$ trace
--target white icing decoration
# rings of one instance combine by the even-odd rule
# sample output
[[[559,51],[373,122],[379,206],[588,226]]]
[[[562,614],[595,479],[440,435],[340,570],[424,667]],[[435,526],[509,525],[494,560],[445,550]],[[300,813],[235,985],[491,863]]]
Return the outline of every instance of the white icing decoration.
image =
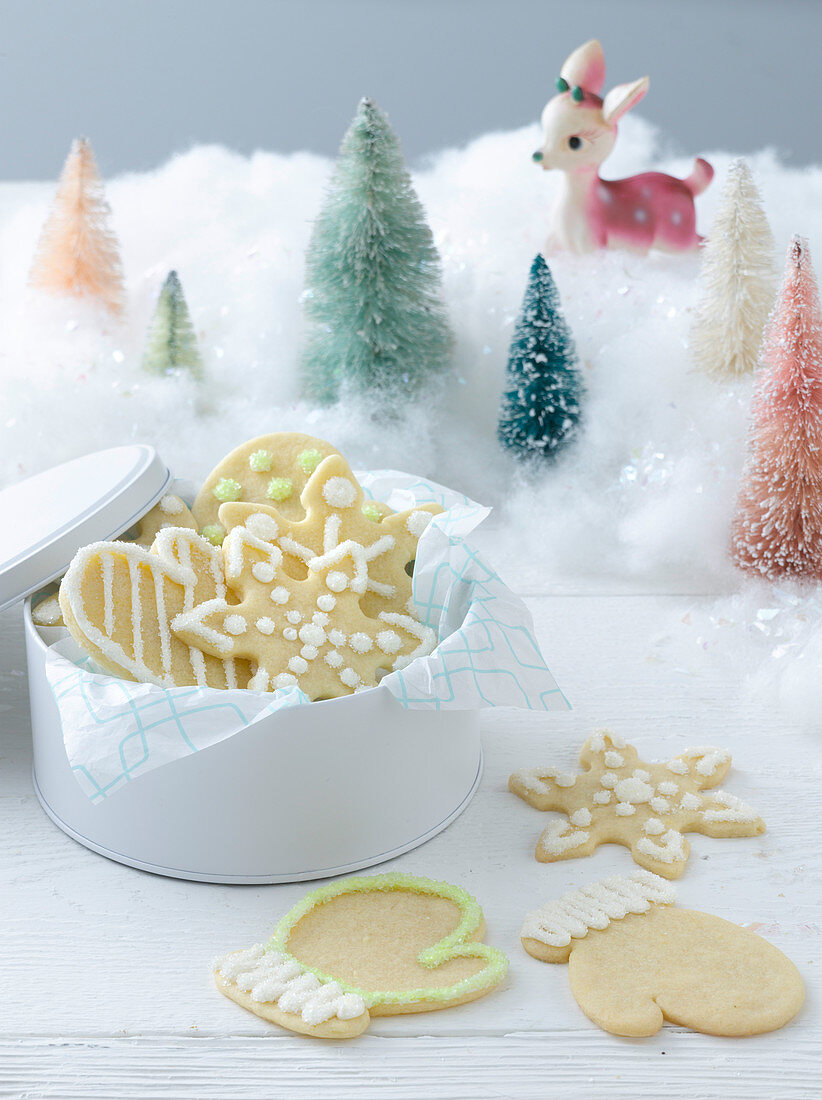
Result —
[[[159,503],[160,511],[167,515],[177,515],[184,511],[185,505],[181,498],[173,494],[169,494],[162,497]]]
[[[274,686],[277,688],[284,688],[296,685],[297,681],[295,677],[287,673],[279,673],[274,678]]]
[[[671,760],[666,765],[669,771],[673,772],[675,774],[682,775],[687,774],[688,770],[687,764],[681,760]]]
[[[615,808],[616,814],[620,816],[630,816],[636,813],[636,807],[628,802],[618,802]]]
[[[343,632],[333,627],[328,633],[328,639],[333,646],[338,647],[342,647],[346,645],[347,637]]]
[[[279,528],[275,518],[265,513],[259,512],[251,514],[245,521],[245,527],[253,535],[269,542],[273,541],[277,536],[279,532]]]
[[[335,1017],[341,1020],[355,1019],[367,1011],[365,1004],[360,995],[344,992],[337,980],[322,981],[310,972],[305,972],[296,960],[277,952],[265,952],[261,944],[217,960],[212,966],[224,981],[233,982],[240,991],[247,992],[252,1000],[259,1003],[276,1004],[284,1013],[299,1014],[305,1025],[316,1026]]]
[[[344,658],[335,649],[325,655],[325,662],[332,668],[340,668],[344,663]]]
[[[646,783],[636,777],[629,777],[618,781],[615,788],[615,795],[622,802],[627,802],[635,804],[640,804],[649,801],[654,795],[654,789]]]
[[[572,825],[583,827],[590,825],[592,820],[592,814],[587,808],[581,808],[571,814],[569,819]]]
[[[326,639],[326,631],[320,626],[313,623],[305,623],[300,629],[298,635],[300,640],[307,645],[318,647],[322,645]]]
[[[396,653],[402,647],[402,640],[394,631],[386,630],[378,632],[376,636],[376,642],[381,651],[389,655]]]
[[[295,626],[301,622],[303,617],[299,610],[293,609],[295,610],[288,611],[285,616],[288,622]]]
[[[615,876],[567,894],[526,915],[521,932],[522,937],[535,939],[552,947],[564,947],[569,945],[572,938],[584,938],[590,929],[605,929],[612,921],[624,919],[630,913],[645,913],[654,905],[668,905],[675,901],[675,892],[672,885],[660,877],[644,870],[639,870],[628,876]]]
[[[378,618],[392,626],[398,626],[419,640],[419,645],[409,654],[396,658],[393,664],[394,669],[400,669],[405,667],[416,659],[429,653],[434,649],[437,643],[437,636],[435,632],[409,615],[392,612],[380,612]]]
[[[322,494],[327,503],[332,507],[339,508],[349,508],[354,504],[357,498],[357,488],[351,481],[343,477],[336,476],[328,479],[323,486]]]
[[[617,749],[626,748],[627,744],[624,740],[609,732],[603,730],[594,732],[590,737],[588,743],[589,748],[596,753],[604,753],[609,745]]]
[[[702,813],[703,821],[710,822],[746,823],[756,821],[758,816],[753,809],[740,799],[722,790],[717,790],[711,796],[704,799],[707,808]]]
[[[679,791],[679,787],[677,783],[669,781],[664,781],[657,784],[657,789],[660,794],[671,797],[676,795]]]
[[[287,627],[283,629],[283,636],[286,640],[291,641],[296,641],[298,636],[296,628],[292,627]]]
[[[348,586],[349,580],[345,573],[340,571],[332,571],[327,574],[325,581],[326,585],[331,591],[339,593],[344,591]]]
[[[360,684],[361,678],[359,674],[352,667],[346,667],[339,673],[339,677],[342,683],[347,686],[353,688]]]
[[[348,644],[355,652],[364,654],[370,651],[373,647],[373,639],[367,634],[361,631],[352,633],[349,637]]]
[[[113,561],[110,555],[105,555],[102,559],[102,570],[104,598],[104,631],[109,638],[113,632],[114,624],[113,581]]]
[[[691,811],[700,809],[702,805],[702,801],[700,797],[690,792],[684,792],[681,799],[680,804],[680,809]]]
[[[648,771],[641,769],[635,769],[633,773],[633,777],[640,780],[644,782],[650,781],[651,777],[650,773]]]
[[[308,662],[303,657],[297,656],[290,657],[288,664],[288,668],[296,675],[303,674],[308,668]]]
[[[730,753],[726,750],[710,747],[688,748],[682,755],[688,760],[696,760],[695,770],[698,775],[708,777],[714,775],[719,768],[730,761]]]
[[[329,612],[333,610],[337,602],[335,597],[330,594],[323,594],[318,597],[316,602],[321,611],[325,612]]]
[[[678,830],[670,829],[661,837],[661,845],[644,836],[636,842],[636,850],[660,862],[669,863],[686,860],[686,852],[684,838]]]
[[[256,627],[259,632],[265,635],[269,635],[273,633],[276,628],[276,624],[274,620],[268,617],[262,617],[256,620]]]
[[[593,798],[594,803],[601,805],[608,804],[611,800],[611,793],[608,791],[599,791],[594,793]]]
[[[648,818],[643,827],[645,832],[649,835],[660,835],[665,831],[665,827],[662,821],[657,818]]]
[[[433,518],[431,514],[425,511],[415,510],[410,513],[406,519],[405,524],[409,533],[418,538],[421,536]]]
[[[655,813],[660,814],[667,814],[670,810],[670,803],[664,798],[657,796],[650,799],[650,806]]]
[[[222,598],[216,598],[204,602],[196,607],[178,614],[171,622],[172,630],[178,633],[184,631],[202,639],[210,645],[217,649],[220,654],[228,655],[232,652],[234,644],[231,638],[211,627],[207,626],[203,620],[212,614],[230,613],[229,605]]]
[[[604,755],[604,759],[605,765],[609,768],[618,768],[623,766],[625,762],[624,758],[620,753],[613,751],[607,751]]]
[[[550,823],[543,832],[540,838],[540,846],[550,855],[556,856],[583,845],[589,838],[590,834],[586,831],[578,829],[569,829],[568,823],[558,820]]]
[[[565,788],[572,787],[576,781],[576,776],[550,768],[535,768],[531,769],[524,769],[516,772],[514,777],[524,789],[536,793],[547,794],[550,790],[550,783],[553,782],[556,786]]]
[[[261,519],[266,520],[270,518],[256,514],[249,517],[245,526],[236,527],[227,534],[223,542],[222,549],[225,565],[225,575],[230,580],[239,580],[243,574],[246,562],[246,550],[251,548],[264,554],[272,570],[272,578],[282,562],[282,552],[268,540],[260,537],[256,532],[256,525],[252,525],[252,521]]]
[[[310,661],[316,659],[319,652],[318,648],[312,645],[304,645],[301,649],[301,655],[305,660]]]
[[[315,612],[312,616],[312,624],[325,628],[329,621],[329,615],[322,612]]]
[[[247,629],[247,622],[245,618],[238,614],[230,614],[225,617],[223,625],[226,632],[236,636],[245,633]]]
[[[283,586],[278,586],[271,590],[270,595],[272,602],[279,604],[284,604],[288,602],[290,597],[289,590]]]
[[[32,619],[38,625],[49,626],[58,624],[62,614],[57,595],[52,595],[39,603],[32,611]]]
[[[608,772],[604,772],[600,779],[600,785],[605,788],[611,790],[615,788],[619,778],[614,773]]]
[[[262,583],[269,583],[274,580],[276,573],[274,566],[269,562],[255,562],[252,566],[251,572],[255,579]]]
[[[266,669],[261,666],[254,675],[248,680],[248,689],[256,691],[267,691],[269,686],[270,677]]]

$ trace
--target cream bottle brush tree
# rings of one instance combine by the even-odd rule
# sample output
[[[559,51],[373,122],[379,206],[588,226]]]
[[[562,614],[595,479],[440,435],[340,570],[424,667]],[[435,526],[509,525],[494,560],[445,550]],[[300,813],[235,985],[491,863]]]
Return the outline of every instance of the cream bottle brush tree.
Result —
[[[752,374],[757,369],[764,328],[774,301],[776,282],[775,244],[748,162],[741,158],[731,164],[716,217],[704,248],[701,273],[702,296],[698,304],[690,335],[692,356],[698,369],[719,380],[730,380]]]
[[[110,212],[91,146],[85,137],[74,141],[63,169],[51,211],[41,233],[29,275],[29,286],[54,294],[96,300],[112,314],[118,316],[124,311],[125,295],[118,240],[109,226]]]

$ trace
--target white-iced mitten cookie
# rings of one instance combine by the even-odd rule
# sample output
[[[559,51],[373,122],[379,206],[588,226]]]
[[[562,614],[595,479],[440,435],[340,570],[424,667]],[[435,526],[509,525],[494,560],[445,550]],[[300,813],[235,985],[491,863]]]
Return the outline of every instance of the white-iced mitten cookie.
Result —
[[[135,524],[135,536],[131,541],[147,549],[151,548],[158,533],[169,528],[182,528],[196,531],[197,525],[192,512],[181,498],[174,494],[167,494],[144,516]]]
[[[151,552],[135,544],[116,541],[93,544],[78,550],[61,584],[59,597],[65,623],[73,637],[103,668],[125,679],[158,684],[164,687],[194,685],[222,688],[246,687],[250,674],[248,662],[204,654],[200,649],[179,640],[171,631],[170,620],[201,602],[226,597],[222,554],[193,531],[184,529],[165,529],[158,533]]]
[[[299,498],[310,476],[324,458],[340,453],[326,441],[301,433],[281,432],[258,437],[240,445],[221,460],[205,481],[192,506],[192,511],[201,534],[218,545],[225,532],[219,521],[218,513],[222,503],[240,501],[275,505],[282,515],[290,519],[300,519],[305,515]]]
[[[282,550],[275,544],[281,527],[267,511],[249,513],[243,526],[232,527],[223,544],[226,583],[238,602],[229,605],[223,597],[197,604],[172,620],[172,629],[179,639],[222,658],[247,658],[254,663],[256,671],[248,686],[260,692],[297,685],[312,699],[333,698],[376,685],[379,671],[396,668],[433,649],[437,641],[434,631],[409,617],[382,612],[377,620],[364,615],[359,604],[360,553],[351,545],[346,545],[342,554],[310,565],[307,578],[299,581],[284,571]]]
[[[641,762],[635,749],[606,730],[593,734],[584,745],[579,758],[584,773],[576,775],[552,768],[521,769],[510,776],[509,789],[538,810],[563,812],[568,820],[552,822],[543,832],[536,847],[536,859],[545,862],[589,855],[602,843],[620,843],[629,848],[636,864],[671,879],[682,876],[690,849],[683,832],[696,832],[715,837],[746,837],[763,834],[766,826],[753,810],[736,797],[719,790],[708,796],[701,791],[719,784],[731,765],[730,752],[714,748],[692,748],[663,764]]]
[[[323,460],[308,480],[300,499],[305,515],[300,520],[292,521],[277,508],[266,509],[254,504],[236,503],[223,505],[219,512],[220,524],[227,530],[243,525],[253,512],[267,512],[277,524],[278,533],[273,540],[284,554],[284,567],[292,576],[303,577],[309,569],[320,570],[327,562],[330,566],[350,554],[358,568],[354,582],[364,614],[376,618],[382,611],[406,616],[413,609],[411,576],[418,540],[434,516],[443,510],[436,503],[423,503],[398,514],[366,500],[359,484],[345,459],[336,454]]]
[[[364,1032],[373,1016],[424,1012],[462,1004],[485,995],[501,982],[509,964],[502,952],[479,941],[484,933],[483,913],[475,899],[459,886],[393,872],[382,875],[341,879],[310,893],[283,918],[268,944],[229,954],[214,963],[214,977],[220,991],[255,1014],[292,1031],[324,1038],[351,1038]]]
[[[710,1035],[749,1036],[778,1029],[794,1018],[804,1002],[804,985],[796,967],[781,951],[756,934],[710,914],[674,908],[674,887],[648,871],[638,871],[627,877],[617,876],[566,895],[527,915],[521,932],[522,943],[528,954],[547,962],[568,962],[571,990],[580,1007],[595,1024],[614,1034],[635,1037],[654,1035],[666,1020]]]

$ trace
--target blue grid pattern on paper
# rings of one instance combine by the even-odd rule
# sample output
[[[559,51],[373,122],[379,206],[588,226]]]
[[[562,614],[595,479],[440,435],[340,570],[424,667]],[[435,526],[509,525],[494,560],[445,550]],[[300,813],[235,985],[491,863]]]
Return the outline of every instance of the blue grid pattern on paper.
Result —
[[[404,707],[416,709],[471,709],[503,705],[542,710],[565,709],[568,705],[540,653],[528,610],[464,538],[488,513],[488,509],[435,483],[391,471],[359,474],[367,491],[398,509],[413,507],[416,501],[437,501],[447,511],[435,518],[420,540],[414,574],[414,596],[420,618],[442,639],[434,652],[380,681]],[[154,767],[213,745],[277,710],[310,702],[297,687],[269,693],[189,687],[169,689],[122,680],[96,672],[90,659],[64,656],[61,643],[49,650],[46,670],[60,712],[69,759],[80,786],[93,802],[100,801]]]

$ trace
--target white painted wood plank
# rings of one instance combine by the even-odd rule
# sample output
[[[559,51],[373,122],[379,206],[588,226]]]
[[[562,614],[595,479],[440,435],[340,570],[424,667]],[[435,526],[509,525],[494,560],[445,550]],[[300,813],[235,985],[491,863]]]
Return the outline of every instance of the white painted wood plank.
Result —
[[[263,938],[308,886],[233,887],[179,882],[137,872],[90,853],[63,835],[42,813],[32,792],[22,640],[17,613],[0,616],[0,937],[2,1073],[16,1073],[27,1095],[223,1095],[231,1074],[242,1080],[230,1096],[277,1095],[263,1086],[280,1079],[290,1087],[279,1095],[311,1095],[322,1079],[332,1085],[329,1095],[354,1095],[358,1079],[368,1095],[409,1095],[408,1082],[442,1068],[443,1096],[552,1095],[592,1095],[585,1082],[611,1096],[653,1095],[664,1053],[666,1073],[685,1083],[688,1066],[723,1086],[703,1095],[802,1096],[821,1037],[822,857],[813,835],[822,814],[822,753],[815,733],[789,727],[776,715],[739,699],[737,686],[717,669],[691,678],[649,659],[651,638],[690,602],[678,597],[549,597],[529,599],[548,661],[576,708],[566,715],[547,717],[512,711],[489,712],[482,723],[487,767],[480,792],[464,815],[430,844],[385,866],[462,883],[480,899],[488,921],[488,940],[508,951],[513,965],[503,990],[469,1006],[424,1016],[378,1020],[353,1050],[286,1038],[217,995],[209,984],[208,962],[215,953]],[[526,910],[574,886],[634,867],[624,849],[608,846],[589,859],[542,866],[533,859],[533,845],[547,818],[506,792],[509,771],[545,760],[573,768],[580,744],[591,728],[610,725],[654,758],[668,757],[690,744],[716,743],[730,748],[736,760],[725,787],[755,805],[770,827],[763,838],[723,841],[693,836],[691,862],[678,887],[681,904],[762,926],[760,931],[795,960],[808,984],[809,1002],[799,1019],[783,1032],[743,1042],[716,1040],[667,1027],[656,1038],[634,1043],[607,1036],[585,1020],[569,993],[564,966],[550,967],[526,956],[518,945],[518,929]],[[79,1073],[88,1073],[88,1093],[66,1091]],[[762,1086],[800,1091],[751,1091],[752,1065]],[[38,1094],[37,1072],[56,1075]],[[179,1092],[156,1090],[156,1075]],[[785,1059],[797,1070],[785,1081]]]

